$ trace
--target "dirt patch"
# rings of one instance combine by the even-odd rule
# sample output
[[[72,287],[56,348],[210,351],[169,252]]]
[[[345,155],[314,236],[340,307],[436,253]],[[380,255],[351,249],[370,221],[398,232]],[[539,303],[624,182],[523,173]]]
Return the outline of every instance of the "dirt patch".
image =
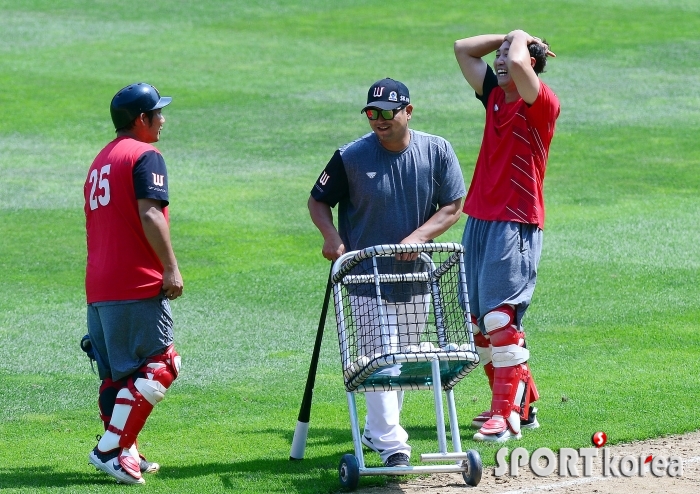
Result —
[[[617,469],[622,458],[629,455],[638,458],[679,456],[683,461],[682,475],[675,477],[656,477],[649,470],[649,464],[646,464],[646,473],[642,476],[604,476],[602,471],[603,463],[602,458],[595,458],[593,462],[593,472],[591,477],[558,477],[555,473],[547,477],[536,477],[528,466],[520,468],[518,477],[505,476],[495,477],[493,467],[484,468],[482,480],[477,487],[471,488],[464,483],[461,474],[440,474],[423,476],[405,481],[390,484],[381,488],[377,487],[357,490],[362,494],[465,494],[471,492],[489,494],[521,494],[542,492],[614,494],[627,493],[662,494],[700,494],[700,431],[692,433],[680,436],[669,436],[652,440],[636,442],[629,444],[606,447],[611,455],[617,458],[612,464]],[[579,462],[579,473],[582,474],[582,462]],[[512,449],[515,443],[507,443],[508,447]]]

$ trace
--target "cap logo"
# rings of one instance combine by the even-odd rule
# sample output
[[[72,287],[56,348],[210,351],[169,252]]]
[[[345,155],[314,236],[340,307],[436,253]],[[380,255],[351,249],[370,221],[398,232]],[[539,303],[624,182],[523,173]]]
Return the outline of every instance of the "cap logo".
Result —
[[[384,87],[375,87],[373,93],[373,97],[378,98],[382,97]]]
[[[389,94],[388,101],[394,102],[398,102],[398,98],[397,93],[396,91],[391,91]]]

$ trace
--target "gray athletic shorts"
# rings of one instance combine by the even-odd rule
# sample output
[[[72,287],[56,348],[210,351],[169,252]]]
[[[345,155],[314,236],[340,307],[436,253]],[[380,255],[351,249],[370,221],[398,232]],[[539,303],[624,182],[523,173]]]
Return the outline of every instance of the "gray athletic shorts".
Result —
[[[169,301],[163,295],[148,299],[92,303],[87,305],[87,321],[88,331],[95,354],[100,379],[110,378],[115,381],[129,376],[141,368],[149,357],[162,354],[173,342],[173,323]]]
[[[541,253],[543,234],[537,225],[514,222],[491,221],[481,220],[469,217],[466,224],[462,240],[465,250],[465,263],[470,309],[473,316],[477,318],[481,331],[485,334],[483,318],[487,313],[504,304],[513,305],[516,309],[516,324],[520,330],[522,318],[530,303],[536,283],[537,271]]]

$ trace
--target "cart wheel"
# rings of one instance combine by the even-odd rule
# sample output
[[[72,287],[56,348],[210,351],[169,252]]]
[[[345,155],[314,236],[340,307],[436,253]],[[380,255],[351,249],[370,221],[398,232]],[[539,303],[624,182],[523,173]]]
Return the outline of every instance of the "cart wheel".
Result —
[[[467,450],[467,459],[462,462],[462,466],[466,469],[461,473],[466,484],[474,487],[478,485],[482,476],[482,461],[479,453],[475,450]]]
[[[352,491],[356,489],[359,483],[359,464],[357,458],[351,454],[345,454],[342,458],[339,467],[339,477],[341,485],[345,488]]]

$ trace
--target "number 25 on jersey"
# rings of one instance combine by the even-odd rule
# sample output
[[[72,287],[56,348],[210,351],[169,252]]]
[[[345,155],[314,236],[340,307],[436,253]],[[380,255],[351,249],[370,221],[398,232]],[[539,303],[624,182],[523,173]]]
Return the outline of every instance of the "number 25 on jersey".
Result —
[[[98,201],[100,206],[106,206],[110,200],[110,190],[108,176],[110,172],[111,165],[107,164],[102,167],[99,172],[99,178],[97,169],[93,169],[89,177],[89,181],[91,185],[89,200],[90,209],[94,210],[98,208]],[[98,190],[102,192],[100,195],[95,195]]]

